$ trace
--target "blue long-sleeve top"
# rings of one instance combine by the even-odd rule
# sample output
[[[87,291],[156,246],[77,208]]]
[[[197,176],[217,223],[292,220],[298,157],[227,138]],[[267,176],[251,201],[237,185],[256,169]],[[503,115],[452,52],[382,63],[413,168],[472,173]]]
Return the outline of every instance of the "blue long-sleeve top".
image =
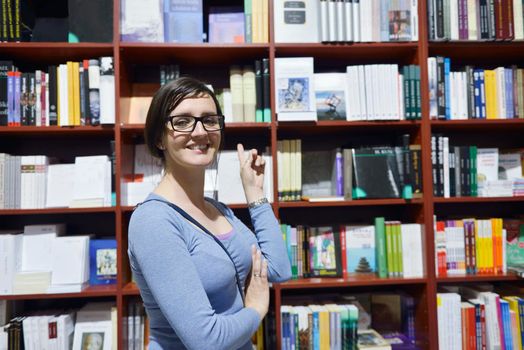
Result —
[[[213,238],[198,229],[167,204],[155,200],[144,203],[135,210],[130,220],[128,236],[128,252],[131,268],[135,276],[150,322],[150,349],[252,349],[250,338],[261,322],[260,316],[253,308],[245,308],[236,282],[235,269],[230,259]],[[226,218],[234,229],[228,235],[218,236],[234,261],[243,288],[251,268],[251,245],[255,244],[268,262],[268,279],[272,282],[281,282],[291,278],[291,269],[286,249],[277,221],[269,204],[264,204],[249,210],[255,233],[248,229],[225,204],[208,199]],[[166,199],[153,193],[146,199]]]

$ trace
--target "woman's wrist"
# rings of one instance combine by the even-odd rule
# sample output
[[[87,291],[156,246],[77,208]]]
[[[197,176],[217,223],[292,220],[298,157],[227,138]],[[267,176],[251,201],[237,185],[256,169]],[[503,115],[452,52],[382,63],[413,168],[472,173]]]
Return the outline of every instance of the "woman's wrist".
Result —
[[[248,202],[248,208],[251,209],[252,209],[264,204],[269,203],[268,199],[266,197],[262,197],[260,198],[250,202]]]

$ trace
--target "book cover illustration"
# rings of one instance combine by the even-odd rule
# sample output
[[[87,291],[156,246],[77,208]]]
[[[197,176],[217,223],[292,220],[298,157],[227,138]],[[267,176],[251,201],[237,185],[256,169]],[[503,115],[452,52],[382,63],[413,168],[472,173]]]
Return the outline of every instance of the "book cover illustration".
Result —
[[[347,111],[347,75],[344,73],[314,73],[315,85],[315,96],[316,104],[317,120],[346,120]]]
[[[341,263],[339,241],[339,234],[330,227],[311,228],[311,235],[309,239],[310,267],[313,276],[330,277],[341,277]]]
[[[348,273],[371,273],[375,271],[375,227],[371,225],[367,226],[346,226],[346,243],[347,269]]]
[[[407,41],[411,40],[411,18],[409,10],[390,10],[388,14],[389,30],[389,40],[394,41]]]
[[[307,151],[302,153],[302,195],[309,198],[322,197],[336,196],[336,188],[337,180],[336,175],[335,150],[321,150],[319,151]]]
[[[354,179],[353,198],[357,199],[364,198],[400,198],[400,180],[396,157],[392,147],[377,147],[373,148],[357,149],[353,150],[353,159]]]
[[[299,77],[287,78],[278,78],[277,89],[279,106],[279,111],[284,112],[305,112],[309,111],[310,102],[309,97],[311,87],[310,84],[310,78],[306,77]]]
[[[245,43],[244,32],[244,14],[241,8],[233,8],[225,7],[227,8],[213,7],[210,11],[208,19],[209,27],[209,43]]]
[[[117,257],[116,240],[112,239],[95,239],[90,241],[90,285],[108,284],[112,284],[116,283],[117,269]]]

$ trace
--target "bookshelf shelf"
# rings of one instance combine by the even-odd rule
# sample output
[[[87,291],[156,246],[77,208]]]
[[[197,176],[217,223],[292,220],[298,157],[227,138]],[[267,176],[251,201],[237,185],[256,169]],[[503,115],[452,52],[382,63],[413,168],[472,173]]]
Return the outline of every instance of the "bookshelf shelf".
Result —
[[[249,133],[270,132],[271,128],[271,123],[227,123],[225,126],[226,134],[231,133]],[[130,134],[143,134],[145,125],[141,124],[121,124],[120,129],[123,133]]]
[[[340,121],[318,121],[314,122],[277,122],[278,131],[293,132],[297,132],[299,129],[301,133],[308,134],[315,134],[337,132],[372,130],[374,131],[389,130],[414,130],[420,127],[421,123],[420,121],[384,121],[368,122],[360,121],[356,122]]]
[[[311,55],[319,58],[330,59],[343,59],[350,63],[364,60],[384,63],[384,57],[387,61],[404,62],[408,58],[416,54],[418,46],[417,42],[407,42],[403,43],[365,43],[343,44],[291,44],[283,43],[275,44],[275,53],[277,57],[294,56],[307,56]]]
[[[82,135],[89,134],[110,135],[114,134],[114,126],[83,126],[69,127],[51,126],[45,127],[23,126],[19,127],[0,127],[0,135],[4,134],[7,135],[25,135],[29,134],[36,135],[40,135],[40,134],[48,136],[53,135]]]
[[[440,55],[452,58],[452,64],[454,64],[453,58],[461,61],[456,63],[461,64],[481,63],[500,64],[514,64],[519,60],[524,58],[524,41],[492,41],[488,42],[482,41],[459,41],[457,42],[431,42],[428,44],[429,56],[433,56]]]
[[[468,131],[473,129],[478,130],[484,130],[495,131],[500,130],[504,131],[509,129],[520,128],[524,129],[524,119],[472,119],[468,120],[431,120],[431,127],[433,131]]]
[[[524,202],[524,196],[518,196],[514,197],[456,197],[450,198],[434,197],[434,203],[438,204],[457,203],[486,203],[509,202]]]
[[[140,294],[137,285],[133,282],[129,282],[131,283],[127,283],[122,289],[122,294],[125,295],[131,296],[138,295]]]
[[[457,276],[437,277],[436,281],[443,284],[446,283],[451,283],[474,282],[481,282],[510,281],[515,281],[523,279],[512,273],[507,273],[505,274],[501,274],[493,275],[495,274],[483,275],[461,275]]]
[[[97,286],[90,286],[85,289],[81,292],[77,293],[64,293],[50,294],[31,294],[9,295],[0,295],[0,300],[20,300],[43,299],[52,299],[75,298],[80,298],[103,297],[116,297],[117,293],[116,285],[101,285]]]
[[[234,62],[251,59],[269,57],[269,44],[198,44],[181,44],[159,43],[120,43],[120,48],[121,54],[128,63],[135,63],[142,64],[145,62],[166,63],[170,64],[174,62],[182,64],[211,64],[221,66],[228,65]],[[143,55],[146,50],[148,55]]]
[[[4,58],[8,57],[12,60],[25,62],[28,57],[38,57],[39,64],[54,64],[66,62],[68,60],[78,60],[87,59],[92,57],[109,56],[114,56],[114,48],[112,43],[49,43],[45,42],[39,43],[25,43],[0,43],[0,50]]]
[[[310,289],[336,287],[369,286],[388,285],[411,284],[424,284],[427,282],[426,278],[379,278],[373,274],[368,275],[350,276],[342,278],[310,278],[293,280],[282,283],[274,283],[273,286],[276,290],[295,289]]]
[[[43,215],[52,214],[67,214],[90,213],[112,213],[116,212],[116,207],[96,207],[92,208],[60,208],[38,209],[4,209],[0,210],[0,216],[15,215],[32,215],[39,214]]]
[[[281,202],[278,204],[280,208],[298,208],[321,207],[333,207],[356,206],[372,206],[395,205],[419,205],[423,204],[423,200],[421,199],[403,200],[405,199],[371,199],[367,200],[336,201],[314,202],[303,201],[289,202]]]

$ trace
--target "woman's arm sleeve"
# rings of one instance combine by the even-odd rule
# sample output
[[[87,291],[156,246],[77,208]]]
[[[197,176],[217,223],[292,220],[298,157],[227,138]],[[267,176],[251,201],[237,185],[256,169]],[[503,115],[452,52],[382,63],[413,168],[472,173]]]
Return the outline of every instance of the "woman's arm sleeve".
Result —
[[[134,213],[130,223],[129,236],[129,249],[134,259],[138,264],[145,279],[159,307],[171,326],[188,349],[235,349],[240,347],[248,341],[257,328],[260,322],[260,315],[253,308],[244,308],[236,313],[228,315],[218,315],[212,307],[206,294],[195,265],[193,263],[185,242],[180,233],[180,224],[155,207],[155,211],[148,208]]]
[[[261,250],[265,258],[268,262],[268,277],[271,282],[282,282],[291,279],[291,266],[287,251],[280,228],[270,204],[263,204],[249,209],[250,214],[256,237]]]

